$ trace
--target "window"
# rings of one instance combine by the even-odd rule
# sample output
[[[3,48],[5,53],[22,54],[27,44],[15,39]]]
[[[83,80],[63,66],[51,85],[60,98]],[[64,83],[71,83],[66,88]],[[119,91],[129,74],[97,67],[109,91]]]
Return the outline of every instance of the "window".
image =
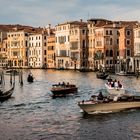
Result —
[[[130,40],[126,40],[126,45],[130,45],[131,43],[131,41]]]
[[[110,57],[113,57],[113,50],[110,50]]]
[[[108,60],[106,60],[106,64],[108,64]]]
[[[61,44],[66,42],[66,36],[60,36],[61,37],[58,37],[60,45]]]
[[[102,41],[97,41],[96,44],[97,46],[101,46],[102,45]]]
[[[130,56],[130,50],[127,50],[127,56]]]
[[[112,45],[112,41],[113,42],[111,37],[110,40],[110,45]]]
[[[106,30],[106,35],[108,35],[108,30]]]
[[[71,42],[71,49],[73,50],[78,49],[78,42]]]
[[[46,55],[46,50],[44,50],[44,55]]]
[[[66,51],[67,50],[60,50],[60,56],[67,56]]]
[[[83,40],[83,48],[85,48],[85,40]]]
[[[119,44],[119,39],[117,39],[117,44]]]
[[[109,56],[109,50],[106,50],[106,56]]]
[[[130,36],[131,35],[131,31],[129,30],[127,30],[126,33],[127,36]]]
[[[84,35],[85,34],[85,30],[82,30],[82,34]]]
[[[114,61],[110,60],[110,64],[113,64],[113,62]]]

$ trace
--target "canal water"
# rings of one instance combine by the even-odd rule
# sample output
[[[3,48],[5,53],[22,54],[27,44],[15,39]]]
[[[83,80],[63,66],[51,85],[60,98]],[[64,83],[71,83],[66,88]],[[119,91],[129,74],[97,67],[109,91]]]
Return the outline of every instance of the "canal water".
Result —
[[[35,78],[35,82],[30,84],[26,81],[29,70],[23,70],[23,86],[20,86],[19,82],[19,78],[20,77],[16,76],[16,83],[14,93],[10,99],[0,104],[0,140],[140,140],[140,110],[134,110],[136,109],[116,113],[112,113],[89,115],[83,115],[80,109],[77,104],[78,101],[89,99],[91,95],[99,89],[105,89],[104,83],[107,81],[96,78],[96,73],[93,72],[83,73],[76,71],[69,71],[61,70],[63,71],[51,70],[42,70],[34,69],[36,70],[31,70]],[[50,91],[51,85],[63,81],[75,84],[79,87],[77,94],[67,96],[67,97],[51,99],[50,95]],[[133,90],[140,91],[140,78],[119,76],[112,75],[112,77],[119,79],[123,83],[125,88]],[[5,75],[5,83],[7,87],[10,82],[8,75]]]

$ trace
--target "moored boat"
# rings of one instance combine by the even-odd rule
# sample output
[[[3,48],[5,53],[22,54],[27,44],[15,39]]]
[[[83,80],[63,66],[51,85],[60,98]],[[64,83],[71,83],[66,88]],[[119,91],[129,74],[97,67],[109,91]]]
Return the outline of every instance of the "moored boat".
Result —
[[[19,73],[20,72],[15,69],[8,69],[10,70],[6,70],[5,73],[7,75],[18,75]]]
[[[78,91],[78,87],[75,86],[77,85],[72,84],[68,84],[70,83],[66,84],[65,83],[61,84],[60,83],[58,84],[52,85],[51,91],[52,93],[52,97],[60,97],[68,95],[66,94],[76,93]]]
[[[128,74],[126,72],[122,71],[115,73],[120,76],[126,76]]]
[[[100,113],[109,112],[115,112],[127,109],[138,108],[140,108],[140,96],[132,95],[128,95],[124,94],[122,95],[114,96],[114,98],[113,99],[109,97],[110,98],[105,98],[102,100],[92,99],[94,100],[82,101],[78,102],[78,105],[85,113],[90,114]]]

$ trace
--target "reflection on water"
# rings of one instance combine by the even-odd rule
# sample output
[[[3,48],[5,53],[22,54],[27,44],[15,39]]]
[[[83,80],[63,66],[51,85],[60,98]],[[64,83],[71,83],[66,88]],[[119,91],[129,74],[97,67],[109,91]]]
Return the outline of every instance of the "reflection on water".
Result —
[[[106,81],[100,79],[96,79],[96,74],[92,72],[88,73],[81,73],[77,71],[66,71],[44,70],[32,70],[32,72],[35,77],[35,82],[30,84],[26,80],[29,70],[23,70],[24,78],[24,85],[21,87],[19,83],[18,76],[16,76],[16,85],[14,93],[11,99],[1,104],[0,105],[0,139],[5,140],[9,139],[16,140],[14,139],[21,140],[41,139],[58,140],[68,139],[81,140],[89,139],[106,140],[119,140],[128,139],[126,140],[140,139],[140,110],[131,110],[117,113],[96,115],[88,115],[84,116],[80,111],[80,109],[77,105],[77,102],[84,99],[84,100],[89,99],[92,94],[101,88],[104,89],[104,84]],[[53,99],[49,96],[51,85],[63,81],[76,84],[79,88],[77,94],[68,96],[64,98],[59,98]],[[123,82],[125,88],[134,89],[138,91],[139,87],[140,80],[133,77],[116,77],[114,74],[112,77],[116,78]],[[6,74],[5,79],[7,86],[9,83],[9,78]]]

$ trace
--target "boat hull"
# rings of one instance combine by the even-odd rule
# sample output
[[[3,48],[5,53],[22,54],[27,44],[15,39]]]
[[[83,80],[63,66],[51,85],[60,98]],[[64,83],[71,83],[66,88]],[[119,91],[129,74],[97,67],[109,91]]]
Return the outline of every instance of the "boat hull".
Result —
[[[60,88],[56,89],[53,89],[51,90],[52,94],[53,97],[57,97],[66,96],[68,94],[75,93],[79,90],[78,89],[77,87],[72,87],[74,88],[64,88],[58,89]]]
[[[127,109],[138,108],[140,108],[140,101],[124,102],[118,102],[102,103],[98,103],[90,101],[88,102],[82,102],[78,103],[78,105],[85,113],[90,114],[94,114],[96,112],[115,112]]]
[[[0,102],[3,102],[11,97],[14,90],[14,87],[13,87],[8,91],[7,91],[0,95]]]
[[[108,76],[108,74],[97,74],[96,76],[97,78],[105,80]]]

